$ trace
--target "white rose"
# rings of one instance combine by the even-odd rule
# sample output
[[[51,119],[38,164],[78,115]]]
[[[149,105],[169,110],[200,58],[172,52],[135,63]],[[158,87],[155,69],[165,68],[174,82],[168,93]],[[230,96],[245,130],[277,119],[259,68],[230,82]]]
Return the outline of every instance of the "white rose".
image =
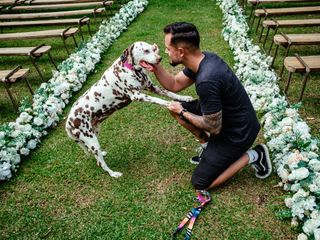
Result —
[[[8,179],[12,177],[11,171],[10,167],[11,169],[11,165],[9,163],[5,162],[2,164],[0,164],[0,180],[3,180]]]
[[[314,232],[318,227],[319,229],[320,223],[320,219],[310,219],[306,220],[303,226],[303,230],[306,234],[310,235],[315,233]]]
[[[315,184],[311,184],[308,186],[311,192],[318,192],[320,190],[318,186]]]
[[[286,198],[285,200],[285,204],[288,208],[292,208],[292,198]]]
[[[311,214],[310,213],[311,218],[316,219],[316,218],[320,218],[320,214],[319,210],[313,210]]]
[[[11,163],[15,164],[13,165],[18,165],[21,161],[20,155],[19,154],[15,154],[13,158],[11,158]]]
[[[291,191],[296,192],[301,188],[301,187],[300,183],[295,183],[297,184],[292,184],[291,189]]]
[[[320,228],[318,228],[314,230],[314,234],[315,240],[320,240]]]
[[[309,165],[312,170],[316,172],[319,172],[320,170],[320,161],[316,159],[313,159],[309,161]]]
[[[306,236],[304,233],[302,233],[298,235],[297,240],[308,240],[307,234]]]
[[[37,144],[35,140],[30,140],[27,145],[28,148],[31,149],[35,149]]]
[[[26,156],[30,153],[30,150],[27,148],[21,148],[20,150],[20,154]]]
[[[33,123],[37,126],[39,126],[43,125],[43,120],[41,118],[37,117],[35,117],[33,122],[35,122]]]
[[[289,172],[287,171],[288,170],[282,167],[279,167],[277,170],[277,172],[279,176],[282,180],[282,181],[287,182],[288,180]]]
[[[1,131],[0,132],[0,139],[3,139],[5,136],[5,132]]]
[[[293,227],[297,227],[299,224],[298,220],[296,219],[298,218],[292,218],[291,223],[292,228]]]
[[[288,177],[289,181],[301,180],[307,178],[309,175],[309,170],[307,168],[303,167],[298,169],[292,171],[292,172]]]

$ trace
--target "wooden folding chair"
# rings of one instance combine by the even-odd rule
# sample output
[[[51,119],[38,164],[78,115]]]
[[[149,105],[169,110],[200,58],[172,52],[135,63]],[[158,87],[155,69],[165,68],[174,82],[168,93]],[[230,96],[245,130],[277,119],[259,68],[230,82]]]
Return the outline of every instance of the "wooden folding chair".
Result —
[[[284,61],[284,65],[287,70],[288,70],[289,74],[287,82],[285,89],[285,93],[286,95],[291,81],[292,73],[293,73],[297,72],[303,74],[302,81],[302,87],[299,99],[298,101],[301,101],[304,93],[309,74],[312,72],[320,72],[320,55],[310,56],[300,56],[296,53],[294,57],[286,57]]]
[[[0,56],[24,56],[28,57],[40,76],[43,81],[45,80],[39,68],[36,63],[36,60],[45,54],[47,54],[51,62],[54,66],[56,70],[58,70],[56,65],[51,56],[50,52],[52,48],[51,47],[44,44],[34,47],[24,47],[4,48],[0,48]]]
[[[30,39],[34,39],[51,38],[58,37],[62,39],[65,48],[68,54],[70,54],[66,44],[66,39],[70,37],[72,37],[76,47],[78,46],[74,35],[78,32],[78,28],[76,27],[69,27],[65,29],[44,30],[44,31],[25,32],[13,33],[0,34],[0,41],[3,40],[15,40]]]
[[[13,83],[14,83],[19,80],[25,80],[28,88],[31,94],[32,95],[33,95],[33,91],[27,79],[27,75],[29,74],[29,69],[23,69],[21,68],[23,67],[19,66],[12,70],[1,70],[0,73],[0,82],[4,83],[6,90],[16,111],[18,112],[18,104],[16,99],[12,93],[10,89]]]
[[[272,67],[274,63],[276,58],[279,46],[282,46],[286,48],[285,55],[284,57],[287,57],[289,53],[290,47],[294,45],[296,46],[301,45],[320,45],[320,33],[297,34],[286,34],[282,33],[274,36],[274,43],[276,47],[271,65]],[[283,65],[280,72],[280,77],[282,74],[284,69],[284,65]]]

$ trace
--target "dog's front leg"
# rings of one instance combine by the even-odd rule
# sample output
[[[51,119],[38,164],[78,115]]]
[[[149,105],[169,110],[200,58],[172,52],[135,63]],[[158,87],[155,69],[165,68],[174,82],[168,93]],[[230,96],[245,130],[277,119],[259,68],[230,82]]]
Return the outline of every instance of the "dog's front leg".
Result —
[[[176,94],[172,92],[159,87],[154,85],[153,84],[150,80],[147,84],[147,89],[150,91],[163,96],[166,96],[172,99],[180,101],[190,102],[194,100],[194,98],[190,96],[183,96]]]
[[[130,97],[131,100],[134,101],[139,101],[153,103],[158,104],[162,106],[168,106],[169,102],[159,98],[150,96],[140,92],[134,92]]]

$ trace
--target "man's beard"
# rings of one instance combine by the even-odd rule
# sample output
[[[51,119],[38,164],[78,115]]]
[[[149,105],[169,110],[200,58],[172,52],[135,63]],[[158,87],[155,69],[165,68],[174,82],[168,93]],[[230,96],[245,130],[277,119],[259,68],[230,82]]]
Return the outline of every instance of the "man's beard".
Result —
[[[182,63],[180,62],[176,62],[172,61],[168,63],[173,67],[177,66],[178,65]]]

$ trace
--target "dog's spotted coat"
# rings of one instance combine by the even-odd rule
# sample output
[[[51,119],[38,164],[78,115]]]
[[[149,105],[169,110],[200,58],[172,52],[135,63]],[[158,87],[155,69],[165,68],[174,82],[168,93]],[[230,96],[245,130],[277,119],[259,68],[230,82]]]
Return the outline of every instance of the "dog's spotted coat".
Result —
[[[99,127],[100,123],[115,111],[124,107],[134,101],[140,101],[154,103],[165,106],[170,102],[144,94],[141,90],[146,89],[157,94],[167,96],[175,100],[186,101],[191,101],[193,97],[185,96],[181,96],[165,90],[153,85],[148,76],[145,67],[159,63],[161,58],[158,54],[159,50],[157,46],[148,44],[144,42],[135,42],[116,60],[110,68],[105,71],[101,79],[96,83],[75,102],[70,112],[66,122],[66,130],[70,138],[74,139],[85,151],[93,153],[99,165],[113,177],[118,177],[123,175],[119,172],[112,171],[107,165],[104,160],[104,152],[102,152],[98,140]]]

